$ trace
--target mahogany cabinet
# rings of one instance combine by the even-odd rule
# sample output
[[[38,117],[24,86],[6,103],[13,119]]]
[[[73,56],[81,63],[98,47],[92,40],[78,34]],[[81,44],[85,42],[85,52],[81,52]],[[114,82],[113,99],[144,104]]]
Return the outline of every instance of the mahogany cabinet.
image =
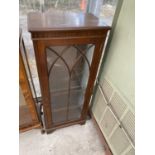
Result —
[[[96,76],[106,37],[110,27],[106,26],[104,22],[91,14],[76,13],[62,12],[52,12],[48,11],[43,13],[36,12],[28,14],[28,30],[31,34],[33,42],[37,66],[41,90],[42,95],[43,113],[44,117],[45,129],[47,133],[57,128],[66,126],[78,123],[83,124],[85,123],[88,111],[90,99],[93,91],[94,83]]]
[[[26,66],[24,62],[25,58],[24,60],[25,47],[22,36],[21,32],[20,31],[19,44],[19,84],[20,88],[19,93],[19,131],[22,132],[35,128],[41,128],[42,126],[42,125],[38,116],[37,109],[35,105],[35,101],[34,101],[27,74]]]

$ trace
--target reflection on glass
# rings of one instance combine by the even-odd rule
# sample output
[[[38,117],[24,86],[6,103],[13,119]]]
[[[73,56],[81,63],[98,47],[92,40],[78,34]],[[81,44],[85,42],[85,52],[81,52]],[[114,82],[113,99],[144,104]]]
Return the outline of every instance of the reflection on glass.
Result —
[[[48,71],[49,81],[50,97],[52,109],[52,115],[53,123],[60,123],[65,121],[69,121],[79,119],[81,115],[81,111],[84,103],[84,97],[87,84],[88,80],[91,61],[94,49],[94,45],[74,45],[72,46],[53,46],[46,48],[47,61]]]

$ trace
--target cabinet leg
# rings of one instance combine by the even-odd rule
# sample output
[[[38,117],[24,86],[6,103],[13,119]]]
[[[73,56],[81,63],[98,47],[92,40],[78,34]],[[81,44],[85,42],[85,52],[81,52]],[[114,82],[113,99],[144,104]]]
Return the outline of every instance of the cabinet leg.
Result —
[[[46,134],[50,134],[54,132],[55,130],[56,129],[52,129],[49,131],[50,130],[46,131]]]
[[[85,121],[81,123],[79,124],[82,125],[83,125],[87,122]]]
[[[45,132],[45,130],[43,129],[41,129],[41,134],[44,134]]]

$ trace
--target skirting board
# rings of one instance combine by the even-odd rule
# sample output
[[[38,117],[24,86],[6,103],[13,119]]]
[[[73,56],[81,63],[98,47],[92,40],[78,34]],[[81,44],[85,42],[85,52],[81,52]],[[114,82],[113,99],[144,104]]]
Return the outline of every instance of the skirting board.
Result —
[[[97,121],[96,121],[94,116],[92,112],[89,111],[90,114],[95,127],[96,127],[97,131],[97,134],[98,132],[100,139],[101,137],[101,142],[102,142],[105,149],[105,155],[113,155],[110,148],[107,143],[101,130],[100,129],[99,125],[97,123]]]

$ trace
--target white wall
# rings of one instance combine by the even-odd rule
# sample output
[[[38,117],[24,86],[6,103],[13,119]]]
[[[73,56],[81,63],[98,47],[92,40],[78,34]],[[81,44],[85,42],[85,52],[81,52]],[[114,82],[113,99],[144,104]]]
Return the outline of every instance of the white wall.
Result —
[[[134,93],[135,93],[134,89],[135,85],[134,76],[134,67],[135,63],[134,52],[134,44],[135,40],[134,31],[134,27],[135,23],[134,18],[135,11],[134,10],[134,0],[123,0],[122,6],[113,32],[113,36],[109,45],[108,53],[105,61],[105,65],[101,67],[101,72],[99,79],[99,85],[97,88],[97,92],[94,96],[92,110],[94,116],[104,136],[114,155],[134,155],[135,131],[135,118],[134,113],[135,97]]]
[[[135,95],[134,87],[135,89],[134,77],[135,73],[134,68],[135,63],[134,52],[135,45],[134,44],[135,41],[134,30],[135,21],[134,16],[135,12],[134,11],[134,0],[124,0],[122,8],[118,19],[110,47],[103,72],[102,77],[106,77],[112,84],[116,86],[116,87],[125,98],[133,105],[134,105],[135,96],[134,93]]]

